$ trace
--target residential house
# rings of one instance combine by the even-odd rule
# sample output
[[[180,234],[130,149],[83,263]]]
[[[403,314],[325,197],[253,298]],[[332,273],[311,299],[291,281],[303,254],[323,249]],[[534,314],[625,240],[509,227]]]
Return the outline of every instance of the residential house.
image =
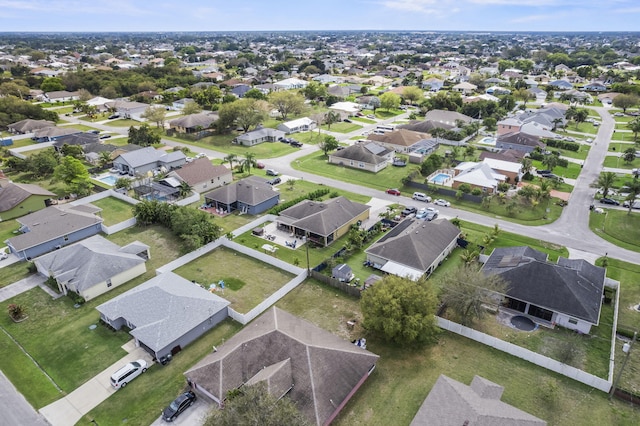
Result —
[[[602,92],[607,91],[607,87],[603,83],[599,82],[593,82],[583,86],[583,90],[597,92]]]
[[[183,98],[172,102],[172,109],[175,110],[180,111],[184,109],[187,104],[196,102],[193,99],[189,98]]]
[[[379,356],[372,353],[278,308],[273,307],[226,341],[184,374],[198,393],[222,406],[229,391],[257,383],[265,383],[269,392],[277,398],[288,397],[302,414],[314,425],[329,425],[374,370]]]
[[[329,109],[340,113],[342,117],[355,116],[360,110],[360,104],[353,102],[336,102],[329,107]]]
[[[498,184],[506,182],[507,178],[506,176],[493,170],[486,162],[463,162],[456,166],[452,183],[452,189],[457,189],[464,184],[470,185],[472,189],[479,188],[485,193],[492,194],[497,192]]]
[[[288,78],[283,80],[272,83],[276,88],[276,90],[284,90],[301,89],[305,88],[308,84],[308,82],[297,78]]]
[[[58,152],[61,152],[63,145],[77,145],[83,147],[89,144],[98,143],[100,142],[99,135],[95,133],[86,132],[84,133],[77,133],[58,137],[53,144],[54,149]]]
[[[111,110],[116,112],[120,118],[132,119],[138,121],[143,121],[141,116],[147,109],[149,105],[144,103],[138,102],[134,102],[123,100],[115,100],[105,103],[104,105]]]
[[[197,133],[203,130],[212,128],[219,118],[218,113],[206,112],[200,112],[202,113],[191,114],[169,121],[169,128],[174,130],[175,132],[185,134],[192,134]]]
[[[447,220],[439,219],[428,221],[407,218],[386,233],[366,250],[367,262],[373,267],[389,274],[406,277],[416,281],[425,275],[430,275],[446,258],[457,247],[457,240],[460,234],[460,229]]]
[[[513,132],[497,136],[495,146],[503,150],[507,149],[511,149],[527,153],[532,152],[536,147],[543,148],[545,145],[541,142],[539,137],[530,135],[520,132]]]
[[[231,171],[223,165],[213,165],[208,158],[199,158],[181,167],[170,172],[167,176],[176,178],[181,182],[187,182],[196,192],[201,193],[231,183],[233,179]]]
[[[278,204],[280,195],[279,191],[275,191],[266,179],[256,176],[249,177],[226,185],[204,194],[205,203],[210,206],[228,213],[237,210],[252,215],[256,215],[262,213]]]
[[[444,85],[444,81],[433,77],[422,81],[422,88],[431,92],[436,92],[440,90],[441,90]]]
[[[89,238],[39,257],[34,262],[39,274],[46,278],[52,278],[56,280],[60,292],[66,295],[70,290],[88,301],[145,273],[146,269],[145,263],[149,258],[149,246],[137,241],[121,247],[97,234]]]
[[[43,209],[47,206],[47,201],[56,197],[56,194],[44,189],[39,186],[34,184],[13,183],[3,178],[0,182],[0,221],[5,221],[29,214],[35,211]]]
[[[323,246],[327,246],[349,232],[352,225],[357,225],[369,218],[370,206],[354,202],[342,196],[323,201],[305,200],[280,212],[277,221],[278,228],[288,230],[296,237],[305,238]]]
[[[169,171],[186,163],[186,156],[180,151],[175,151],[169,152],[158,150],[152,147],[146,147],[141,149],[120,154],[120,155],[113,160],[113,166],[120,171],[128,174],[132,176],[137,175],[144,175],[152,171],[163,169]]]
[[[250,90],[252,89],[252,87],[246,84],[236,84],[231,90],[230,92],[234,95],[239,98],[243,98],[246,93]]]
[[[484,263],[482,270],[486,275],[498,275],[506,281],[507,287],[504,296],[506,300],[505,306],[509,309],[522,313],[537,323],[546,326],[557,325],[583,333],[588,334],[593,326],[598,326],[605,285],[614,286],[618,284],[606,278],[606,272],[604,268],[593,265],[582,259],[568,259],[560,257],[557,263],[549,263],[547,254],[528,247],[501,247],[494,250]]]
[[[55,123],[50,121],[42,120],[25,119],[8,125],[7,126],[8,131],[15,134],[25,134],[34,132],[41,129],[46,128],[55,127]]]
[[[245,146],[253,146],[265,142],[275,142],[283,138],[286,134],[284,131],[276,129],[268,128],[261,128],[242,134],[236,137],[233,142]]]
[[[96,307],[102,320],[116,330],[127,327],[134,338],[137,346],[141,346],[157,359],[178,353],[186,346],[227,318],[229,302],[194,283],[172,272],[166,272]]]
[[[519,132],[521,128],[524,123],[516,117],[507,117],[497,123],[497,136],[502,135],[510,133]]]
[[[370,171],[376,173],[386,167],[394,159],[394,151],[387,148],[374,142],[354,144],[341,150],[335,151],[329,154],[329,163]]]
[[[469,95],[476,91],[477,90],[477,86],[471,83],[467,82],[462,82],[453,86],[452,89],[453,91],[461,93],[464,95]]]
[[[561,90],[568,90],[573,88],[573,85],[569,82],[565,80],[556,80],[548,83],[548,86],[550,86],[556,89]]]
[[[28,260],[94,235],[101,231],[103,219],[95,214],[102,210],[90,204],[74,206],[69,204],[51,206],[16,219],[20,225],[20,234],[5,241],[12,253],[24,260]]]
[[[82,131],[74,128],[68,127],[45,127],[34,131],[33,139],[38,143],[55,141],[60,138],[71,135],[78,134],[82,133]]]
[[[517,426],[546,426],[546,422],[519,409],[501,401],[504,388],[488,380],[476,375],[469,386],[441,374],[411,422],[410,426],[459,426],[463,425],[486,426],[502,425]]]
[[[405,153],[411,152],[414,145],[420,141],[431,138],[430,134],[417,132],[403,128],[381,134],[372,133],[368,135],[367,138],[388,149],[396,152]]]
[[[465,125],[470,123],[474,121],[474,119],[464,114],[459,113],[455,111],[436,110],[432,110],[427,112],[424,119],[426,121],[432,121],[441,123],[453,127],[459,127],[459,124]]]
[[[43,96],[45,102],[50,102],[54,103],[79,100],[79,92],[75,91],[76,92],[71,92],[65,90],[59,91],[45,92]]]
[[[315,129],[317,125],[315,121],[307,117],[303,117],[298,119],[279,124],[277,127],[277,129],[286,133],[287,134],[310,131]]]

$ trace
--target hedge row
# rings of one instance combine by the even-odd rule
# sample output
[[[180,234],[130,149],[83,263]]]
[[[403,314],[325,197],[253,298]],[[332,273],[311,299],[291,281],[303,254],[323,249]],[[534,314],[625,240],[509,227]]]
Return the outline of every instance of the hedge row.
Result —
[[[570,142],[559,140],[551,139],[547,139],[544,141],[548,147],[552,147],[561,149],[565,149],[571,151],[577,152],[580,148],[580,144],[574,142]]]

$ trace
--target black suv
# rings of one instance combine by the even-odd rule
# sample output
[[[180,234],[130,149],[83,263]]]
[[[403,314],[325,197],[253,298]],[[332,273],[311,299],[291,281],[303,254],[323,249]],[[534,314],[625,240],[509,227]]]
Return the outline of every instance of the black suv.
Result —
[[[191,391],[189,391],[182,394],[175,399],[168,407],[163,410],[162,417],[164,421],[171,422],[174,420],[184,411],[194,403],[197,399],[195,393]]]
[[[603,204],[614,205],[618,206],[620,203],[616,200],[608,198],[601,198],[599,202]]]

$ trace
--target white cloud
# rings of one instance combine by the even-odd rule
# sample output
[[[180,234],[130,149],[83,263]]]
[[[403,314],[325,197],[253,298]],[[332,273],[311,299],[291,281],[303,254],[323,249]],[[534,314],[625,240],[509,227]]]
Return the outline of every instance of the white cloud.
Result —
[[[449,1],[425,0],[390,0],[381,2],[382,5],[388,8],[405,11],[426,13],[429,14],[440,13],[443,9],[448,8]]]

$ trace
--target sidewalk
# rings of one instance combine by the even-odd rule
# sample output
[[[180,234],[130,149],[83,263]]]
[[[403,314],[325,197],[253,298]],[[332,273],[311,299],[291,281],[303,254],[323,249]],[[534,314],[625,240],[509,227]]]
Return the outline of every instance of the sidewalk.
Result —
[[[142,347],[134,347],[132,339],[121,347],[129,352],[125,357],[113,364],[66,396],[40,409],[40,412],[52,426],[72,426],[78,422],[83,416],[105,400],[116,391],[110,384],[110,376],[116,371],[127,363],[141,358],[146,360],[150,367],[152,366],[152,357]]]
[[[5,301],[17,295],[32,289],[45,283],[45,278],[36,274],[30,276],[0,289],[0,302]]]

